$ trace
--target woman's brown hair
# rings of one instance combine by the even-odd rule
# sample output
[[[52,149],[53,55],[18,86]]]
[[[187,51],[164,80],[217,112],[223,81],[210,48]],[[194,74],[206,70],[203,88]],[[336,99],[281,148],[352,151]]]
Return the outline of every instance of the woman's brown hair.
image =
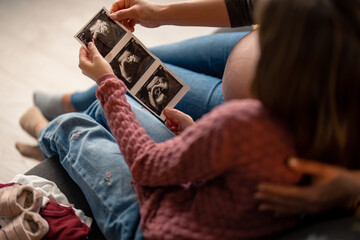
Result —
[[[259,7],[257,14],[260,25],[260,44],[261,54],[252,88],[254,94],[272,114],[286,124],[294,137],[294,141],[298,156],[315,159],[352,168],[359,168],[360,136],[360,11],[360,0],[268,0],[263,7]]]

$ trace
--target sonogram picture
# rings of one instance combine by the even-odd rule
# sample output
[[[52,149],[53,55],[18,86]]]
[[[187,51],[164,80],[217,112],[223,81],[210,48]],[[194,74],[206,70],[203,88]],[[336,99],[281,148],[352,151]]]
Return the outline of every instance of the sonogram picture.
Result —
[[[173,108],[190,88],[174,74],[155,56],[129,31],[118,22],[111,19],[107,10],[103,8],[74,36],[80,43],[86,47],[89,42],[93,42],[96,46],[100,53],[110,64],[116,76],[125,83],[128,91],[134,98],[161,120],[164,121],[166,117],[162,114],[164,107]]]

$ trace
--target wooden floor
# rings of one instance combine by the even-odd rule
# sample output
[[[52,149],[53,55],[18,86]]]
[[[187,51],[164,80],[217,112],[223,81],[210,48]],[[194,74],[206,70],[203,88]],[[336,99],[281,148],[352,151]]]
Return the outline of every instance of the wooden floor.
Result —
[[[48,0],[0,0],[0,120],[0,183],[5,183],[11,180],[16,174],[24,173],[39,162],[22,157],[14,147],[16,141],[32,144],[36,144],[36,140],[27,135],[19,126],[18,121],[20,117],[32,104],[32,94],[36,89],[55,93],[61,93],[87,89],[93,84],[91,80],[83,76],[77,66],[79,44],[72,36],[103,6],[110,8],[112,1],[108,0],[90,0],[82,1],[64,0],[60,1]],[[214,32],[214,28],[175,27],[170,26],[153,29],[146,29],[138,26],[134,34],[148,47],[177,41]],[[156,2],[169,2],[177,0],[152,0]]]

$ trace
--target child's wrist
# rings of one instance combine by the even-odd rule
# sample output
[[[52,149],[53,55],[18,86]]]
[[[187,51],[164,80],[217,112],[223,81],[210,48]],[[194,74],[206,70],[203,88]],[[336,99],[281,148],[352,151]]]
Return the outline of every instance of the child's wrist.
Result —
[[[99,86],[101,83],[102,82],[110,77],[115,77],[114,73],[106,73],[102,75],[96,80],[96,82]]]

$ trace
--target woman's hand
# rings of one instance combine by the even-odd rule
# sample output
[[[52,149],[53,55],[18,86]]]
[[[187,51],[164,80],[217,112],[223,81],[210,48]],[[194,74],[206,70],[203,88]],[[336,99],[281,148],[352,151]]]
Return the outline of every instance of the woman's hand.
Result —
[[[128,29],[133,32],[136,24],[139,24],[145,27],[152,28],[160,26],[160,24],[158,20],[159,16],[159,11],[161,7],[159,4],[152,3],[144,0],[116,0],[113,4],[110,10],[110,17],[114,20],[118,21]]]
[[[89,42],[88,47],[89,53],[83,45],[80,49],[79,56],[79,67],[82,71],[82,73],[95,81],[96,81],[102,76],[106,74],[113,74],[113,71],[110,65],[101,55],[98,51],[94,43],[93,42]]]
[[[255,194],[255,198],[262,201],[259,210],[264,211],[271,211],[277,214],[291,215],[318,214],[336,207],[344,206],[347,201],[355,200],[360,194],[360,171],[352,171],[332,165],[292,158],[289,162],[289,167],[294,171],[312,176],[312,184],[309,186],[287,186],[269,183],[263,183],[259,184],[257,193]]]
[[[166,121],[165,123],[174,134],[177,135],[179,134],[188,127],[195,124],[195,123],[192,118],[188,115],[178,110],[174,109],[165,108],[164,110],[164,114],[166,117]]]

